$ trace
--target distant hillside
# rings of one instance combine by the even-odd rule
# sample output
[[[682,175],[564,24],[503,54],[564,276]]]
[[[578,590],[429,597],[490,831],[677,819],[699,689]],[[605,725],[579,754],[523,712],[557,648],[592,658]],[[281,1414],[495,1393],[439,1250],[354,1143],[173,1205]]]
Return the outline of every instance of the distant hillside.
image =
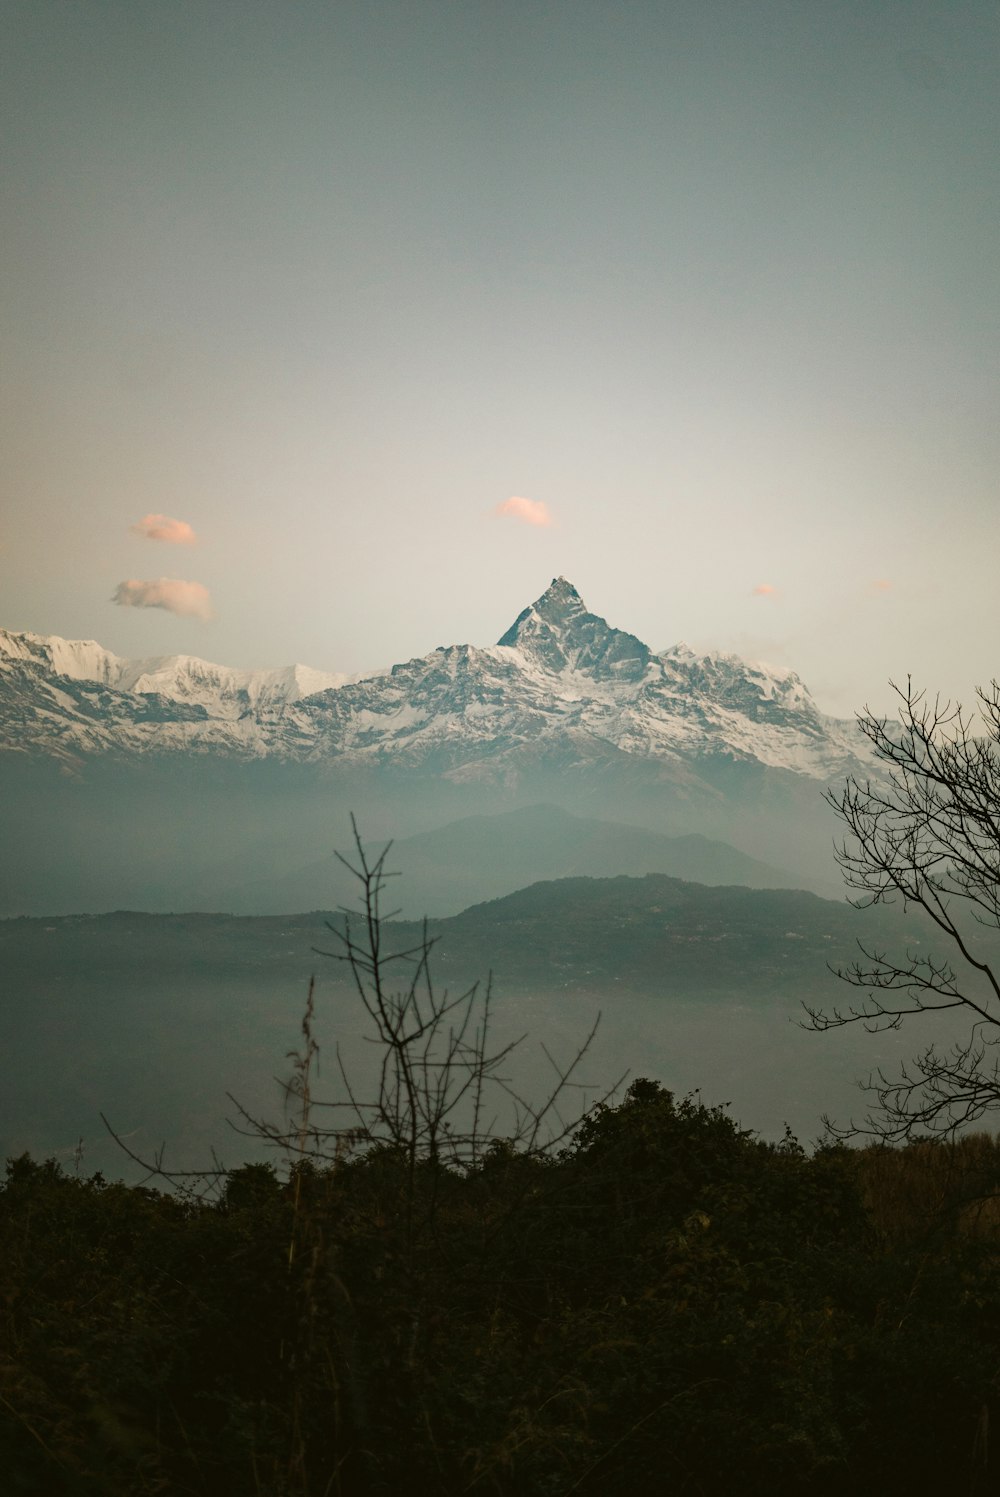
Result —
[[[852,961],[859,935],[898,935],[899,915],[884,911],[860,911],[803,891],[713,887],[656,874],[641,877],[573,878],[538,883],[508,896],[469,908],[453,919],[431,923],[439,942],[435,955],[443,970],[463,970],[487,962],[508,985],[612,993],[619,987],[654,996],[674,995],[723,997],[740,1001],[793,991],[803,997],[834,982],[827,967]]]
[[[656,873],[709,885],[744,885],[756,888],[794,888],[802,881],[794,875],[752,857],[725,842],[698,835],[670,836],[643,827],[576,815],[549,803],[497,814],[469,816],[393,843],[389,865],[401,874],[393,899],[407,916],[454,914],[473,903],[493,899],[536,882],[578,876],[607,877]],[[256,877],[221,891],[219,906],[238,913],[279,913],[341,904],[353,898],[352,878],[333,855],[281,876]]]
[[[793,989],[803,995],[831,981],[826,966],[852,960],[859,934],[898,938],[901,917],[890,911],[859,911],[805,892],[705,886],[656,873],[640,877],[572,878],[540,882],[506,896],[472,906],[456,916],[428,921],[436,944],[433,967],[442,981],[467,982],[492,970],[505,989],[567,990],[612,995],[617,987],[655,997],[674,994],[747,998]],[[107,915],[19,919],[0,922],[0,959],[10,979],[29,988],[33,974],[83,971],[93,980],[129,978],[140,989],[144,978],[279,976],[315,965],[328,980],[337,975],[311,949],[334,945],[326,922],[343,918],[318,911],[294,916],[162,915],[123,912]],[[398,920],[386,925],[386,943],[396,948],[411,945],[420,933],[419,922]]]

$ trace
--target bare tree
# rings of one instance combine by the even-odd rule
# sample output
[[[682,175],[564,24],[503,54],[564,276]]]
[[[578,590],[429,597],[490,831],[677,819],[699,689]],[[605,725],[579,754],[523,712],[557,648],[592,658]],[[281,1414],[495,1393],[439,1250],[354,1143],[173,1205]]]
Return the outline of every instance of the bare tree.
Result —
[[[908,681],[905,690],[894,686],[901,703],[897,721],[865,712],[857,718],[884,772],[876,779],[851,780],[826,796],[848,830],[836,856],[857,907],[894,904],[924,913],[919,936],[936,935],[946,954],[941,956],[917,943],[895,955],[859,941],[861,958],[837,974],[865,996],[849,1008],[826,1011],[806,1007],[808,1027],[820,1032],[857,1023],[870,1030],[897,1029],[921,1016],[954,1012],[967,1021],[962,1037],[944,1049],[931,1042],[893,1077],[879,1071],[867,1083],[875,1104],[863,1126],[832,1130],[839,1134],[864,1133],[893,1141],[922,1132],[948,1133],[1000,1107],[1000,946],[994,933],[1000,928],[1000,686],[978,691],[979,719],[937,698],[932,703]]]
[[[373,1149],[390,1150],[405,1163],[409,1181],[407,1213],[413,1213],[417,1172],[425,1164],[462,1169],[473,1167],[498,1145],[513,1153],[535,1157],[556,1151],[586,1117],[611,1101],[626,1077],[601,1090],[577,1079],[600,1024],[600,1013],[567,1063],[560,1063],[542,1046],[553,1075],[547,1093],[531,1102],[506,1072],[506,1064],[526,1036],[495,1046],[492,1037],[492,978],[452,994],[436,985],[429,962],[436,942],[424,920],[420,938],[410,945],[392,946],[394,911],[385,911],[383,901],[391,874],[386,867],[391,842],[374,858],[367,852],[352,815],[353,859],[336,854],[358,882],[358,908],[341,908],[341,921],[327,923],[337,949],[317,952],[345,965],[369,1026],[364,1038],[373,1050],[375,1079],[367,1086],[347,1068],[338,1043],[334,1051],[340,1095],[323,1099],[314,1092],[320,1049],[315,1033],[315,976],[310,981],[300,1048],[289,1052],[291,1076],[282,1083],[286,1102],[283,1120],[275,1122],[254,1115],[230,1095],[239,1117],[235,1131],[274,1148],[293,1170],[305,1164],[328,1166]],[[152,1178],[189,1197],[208,1200],[223,1193],[230,1171],[213,1155],[212,1166],[198,1170],[167,1168],[163,1146],[150,1159],[137,1155],[101,1114],[105,1125],[122,1150]]]
[[[384,911],[383,900],[391,874],[385,867],[391,844],[374,857],[368,854],[352,816],[353,859],[337,854],[359,885],[358,909],[343,908],[339,922],[327,922],[336,949],[317,952],[345,965],[368,1024],[365,1040],[373,1047],[375,1078],[367,1087],[350,1073],[338,1045],[335,1052],[339,1094],[330,1100],[316,1097],[312,1077],[319,1049],[313,1033],[313,988],[303,1023],[303,1049],[291,1053],[294,1074],[286,1085],[286,1122],[272,1125],[239,1109],[247,1132],[274,1145],[290,1157],[330,1164],[350,1154],[380,1148],[394,1151],[405,1164],[410,1179],[409,1202],[412,1211],[416,1173],[423,1163],[465,1169],[478,1164],[498,1140],[520,1154],[537,1155],[555,1150],[590,1112],[611,1099],[624,1077],[584,1108],[570,1108],[573,1093],[588,1090],[576,1078],[599,1025],[600,1014],[568,1063],[560,1064],[545,1050],[553,1075],[547,1094],[530,1102],[506,1073],[508,1061],[525,1036],[494,1046],[492,1039],[492,979],[454,994],[437,986],[429,962],[437,939],[429,935],[426,919],[418,941],[404,946],[391,945],[393,912]]]

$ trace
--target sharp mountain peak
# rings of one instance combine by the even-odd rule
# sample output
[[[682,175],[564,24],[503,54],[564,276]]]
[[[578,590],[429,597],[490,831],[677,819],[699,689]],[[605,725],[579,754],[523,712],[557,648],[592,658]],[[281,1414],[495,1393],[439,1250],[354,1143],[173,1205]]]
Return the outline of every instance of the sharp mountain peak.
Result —
[[[630,633],[611,627],[604,618],[589,611],[575,586],[563,577],[555,577],[543,594],[522,612],[497,643],[502,646],[516,647],[546,669],[561,672],[567,669],[635,681],[644,674],[652,653],[647,645]]]

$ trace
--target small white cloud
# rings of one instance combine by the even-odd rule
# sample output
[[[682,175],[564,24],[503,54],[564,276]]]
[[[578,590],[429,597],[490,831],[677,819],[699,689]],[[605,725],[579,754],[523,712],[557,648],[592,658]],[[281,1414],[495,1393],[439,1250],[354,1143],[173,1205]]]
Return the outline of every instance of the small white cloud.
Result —
[[[778,591],[774,585],[767,583],[758,583],[752,590],[752,595],[764,597],[776,596]]]
[[[550,526],[553,522],[545,503],[520,496],[512,496],[497,506],[496,511],[498,515],[511,517],[533,526],[541,527]]]
[[[111,600],[120,606],[144,608],[159,608],[183,616],[189,616],[207,620],[213,616],[209,592],[205,586],[197,582],[166,578],[144,580],[130,579],[119,584]]]
[[[196,535],[192,527],[187,522],[160,514],[149,514],[130,527],[131,533],[146,539],[174,544],[191,545],[196,543]]]

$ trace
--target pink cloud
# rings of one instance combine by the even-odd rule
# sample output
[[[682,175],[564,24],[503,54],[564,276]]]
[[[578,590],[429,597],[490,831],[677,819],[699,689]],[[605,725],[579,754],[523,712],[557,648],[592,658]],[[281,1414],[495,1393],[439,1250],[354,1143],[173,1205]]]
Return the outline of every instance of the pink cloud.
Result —
[[[509,516],[533,526],[550,526],[553,522],[545,503],[520,496],[512,496],[497,506],[496,513],[502,516]]]
[[[752,590],[752,595],[765,597],[770,596],[776,596],[778,591],[776,587],[768,583],[759,583]]]
[[[130,579],[120,583],[110,600],[121,606],[144,608],[159,608],[183,616],[189,616],[207,620],[213,616],[209,592],[205,586],[197,582],[166,578],[144,580]]]
[[[136,524],[129,527],[132,533],[146,539],[176,544],[189,545],[195,544],[196,536],[192,527],[186,522],[160,514],[148,514]]]
[[[874,579],[871,584],[872,588],[877,591],[886,592],[892,589],[893,584],[890,580],[882,578],[880,579]]]

